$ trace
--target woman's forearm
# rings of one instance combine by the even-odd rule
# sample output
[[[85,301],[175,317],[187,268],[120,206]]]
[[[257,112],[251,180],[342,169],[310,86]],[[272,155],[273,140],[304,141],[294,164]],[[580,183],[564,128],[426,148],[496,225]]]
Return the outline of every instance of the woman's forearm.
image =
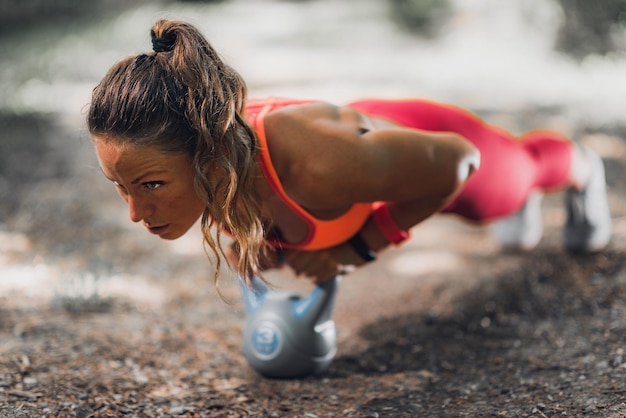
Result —
[[[466,182],[470,177],[480,166],[480,154],[477,149],[461,139],[463,143],[450,154],[445,157],[456,173],[456,180],[443,195],[404,202],[386,202],[388,216],[398,229],[408,231],[409,229],[437,213],[460,192]],[[371,217],[362,228],[361,233],[362,237],[372,250],[379,251],[389,246],[390,241]]]

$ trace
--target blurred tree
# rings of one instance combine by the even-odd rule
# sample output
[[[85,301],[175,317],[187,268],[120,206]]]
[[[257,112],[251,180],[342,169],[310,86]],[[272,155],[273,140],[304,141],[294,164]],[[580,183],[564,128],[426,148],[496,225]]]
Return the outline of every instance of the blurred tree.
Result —
[[[216,3],[214,4],[226,2],[228,0],[177,0],[178,2],[185,3]]]
[[[27,30],[32,27],[48,23],[53,23],[69,19],[74,19],[80,17],[91,17],[110,12],[118,12],[142,4],[150,2],[149,0],[27,0],[0,0],[0,35],[17,30]],[[169,0],[160,0],[164,3]]]
[[[38,182],[48,178],[66,178],[68,174],[68,165],[63,154],[55,151],[46,137],[56,130],[51,116],[33,113],[16,114],[0,111],[0,223],[4,222],[7,216],[19,207],[19,203],[22,197],[22,192]]]
[[[452,8],[450,4],[450,0],[390,0],[391,11],[391,15],[393,19],[406,29],[421,36],[431,37],[436,35],[442,24],[448,19],[452,12]]]
[[[564,21],[559,31],[556,48],[578,58],[582,58],[590,54],[606,54],[618,50],[626,49],[625,41],[624,26],[626,22],[626,0],[557,0],[564,12]]]

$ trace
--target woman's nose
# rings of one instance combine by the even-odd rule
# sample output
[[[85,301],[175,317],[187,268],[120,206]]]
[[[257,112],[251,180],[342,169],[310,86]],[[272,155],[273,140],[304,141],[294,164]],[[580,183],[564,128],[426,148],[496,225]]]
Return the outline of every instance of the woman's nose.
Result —
[[[139,222],[150,217],[152,210],[153,212],[152,206],[148,203],[140,199],[136,198],[128,197],[127,204],[128,202],[130,218],[132,222]]]

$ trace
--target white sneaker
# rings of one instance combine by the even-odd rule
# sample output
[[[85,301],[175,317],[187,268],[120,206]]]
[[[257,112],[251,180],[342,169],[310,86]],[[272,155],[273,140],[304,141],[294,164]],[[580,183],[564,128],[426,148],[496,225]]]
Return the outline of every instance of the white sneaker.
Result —
[[[543,231],[543,222],[541,210],[541,202],[544,195],[538,192],[533,192],[529,196],[523,207],[514,215],[503,219],[493,224],[492,229],[493,234],[505,251],[529,251],[536,247],[542,237]]]
[[[602,250],[609,244],[611,237],[611,217],[606,188],[604,165],[600,156],[589,150],[585,151],[591,167],[591,173],[586,187],[582,190],[568,189],[565,194],[565,204],[567,212],[567,219],[564,229],[565,247],[571,252],[596,252]]]

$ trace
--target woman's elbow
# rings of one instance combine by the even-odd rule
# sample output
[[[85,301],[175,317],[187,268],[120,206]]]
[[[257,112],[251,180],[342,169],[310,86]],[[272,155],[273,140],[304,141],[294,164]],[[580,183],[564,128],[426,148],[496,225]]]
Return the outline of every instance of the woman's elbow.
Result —
[[[457,165],[457,182],[460,184],[464,184],[470,177],[474,172],[478,170],[480,166],[481,156],[480,152],[473,144],[467,143],[466,149],[462,152],[460,154]]]
[[[450,142],[453,146],[449,149],[450,155],[448,161],[452,164],[448,165],[450,184],[448,196],[457,194],[474,172],[478,170],[480,166],[480,152],[474,145],[462,137],[457,135],[451,135]]]

